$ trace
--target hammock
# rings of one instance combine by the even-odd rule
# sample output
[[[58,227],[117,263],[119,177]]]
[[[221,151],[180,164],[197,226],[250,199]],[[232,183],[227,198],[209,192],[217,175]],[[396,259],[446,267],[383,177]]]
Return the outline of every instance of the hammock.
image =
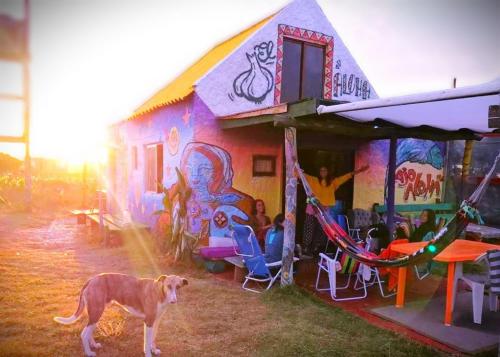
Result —
[[[339,224],[330,216],[328,212],[315,196],[300,167],[297,161],[295,164],[298,174],[301,180],[309,202],[312,206],[316,217],[329,240],[330,240],[349,256],[369,266],[386,267],[395,267],[407,265],[415,265],[429,260],[438,254],[456,238],[466,228],[467,224],[471,221],[482,223],[479,213],[476,208],[487,188],[490,180],[494,173],[497,164],[500,160],[500,153],[496,158],[490,170],[476,189],[469,199],[463,201],[458,211],[452,219],[422,248],[413,254],[389,259],[381,258],[375,254],[368,251],[347,234]]]

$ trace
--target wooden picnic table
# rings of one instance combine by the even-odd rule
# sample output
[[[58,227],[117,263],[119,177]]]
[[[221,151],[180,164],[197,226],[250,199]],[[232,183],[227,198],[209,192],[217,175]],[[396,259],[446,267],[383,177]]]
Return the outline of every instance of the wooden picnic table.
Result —
[[[450,326],[452,322],[452,317],[454,301],[454,292],[457,273],[461,275],[463,262],[471,262],[487,251],[493,249],[499,249],[498,245],[484,243],[480,242],[457,239],[444,249],[442,252],[435,256],[433,260],[448,264],[447,289],[446,296],[446,304],[444,318],[444,324]],[[407,272],[407,266],[399,267],[398,276],[398,286],[396,302],[396,307],[401,308],[404,306],[405,292]],[[401,254],[411,254],[424,246],[429,242],[418,242],[414,243],[408,243],[395,245],[390,249]]]

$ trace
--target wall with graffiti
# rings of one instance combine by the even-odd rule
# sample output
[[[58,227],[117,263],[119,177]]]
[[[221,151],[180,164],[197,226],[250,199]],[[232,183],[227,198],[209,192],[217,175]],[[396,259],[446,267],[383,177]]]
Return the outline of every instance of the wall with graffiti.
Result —
[[[163,179],[162,184],[168,188],[178,180],[174,168],[180,166],[183,150],[187,144],[193,140],[192,100],[187,100],[178,104],[172,105],[130,121],[123,122],[113,128],[112,133],[113,149],[116,154],[116,165],[110,165],[110,171],[115,166],[115,173],[110,172],[108,187],[110,194],[116,204],[115,210],[127,211],[136,220],[149,224],[153,224],[156,218],[152,213],[162,208],[162,195],[155,192],[147,190],[145,169],[147,157],[146,151],[147,145],[161,144],[163,148]]]
[[[429,203],[436,203],[443,199],[445,169],[446,147],[444,142],[439,142],[409,138],[398,140],[396,167],[396,204]],[[355,187],[353,207],[358,208],[371,209],[374,203],[384,204],[386,192],[387,170],[389,151],[389,140],[377,140],[365,145],[358,149],[356,156],[356,166],[358,167],[367,163],[371,166],[369,170],[356,176],[354,183]]]
[[[236,208],[241,209],[248,214],[248,196],[263,199],[266,205],[267,214],[272,217],[281,211],[282,171],[283,160],[282,156],[283,144],[283,131],[269,126],[261,127],[247,127],[238,129],[222,130],[218,127],[217,120],[213,116],[206,105],[197,97],[195,97],[196,121],[194,136],[194,140],[199,143],[204,143],[212,151],[217,152],[218,157],[229,155],[226,160],[230,165],[218,165],[226,168],[225,177],[230,178],[224,187],[232,184],[232,189],[227,192],[232,194],[226,197],[231,201],[237,198]],[[254,155],[264,155],[276,157],[276,174],[272,176],[265,176],[253,177],[252,168]],[[211,230],[215,231],[221,228],[219,222],[211,221]],[[238,220],[241,220],[244,216],[239,212],[235,210],[236,213],[228,212]]]
[[[131,121],[123,122],[112,128],[114,163],[110,164],[110,181],[108,188],[118,214],[129,213],[133,219],[153,226],[157,218],[153,213],[164,208],[162,202],[163,194],[148,190],[146,173],[147,157],[146,148],[151,145],[162,144],[163,170],[162,185],[171,192],[178,183],[178,177],[175,168],[179,169],[191,191],[189,198],[186,203],[187,213],[187,226],[189,233],[197,234],[203,231],[216,236],[222,236],[227,233],[229,225],[233,223],[248,224],[251,217],[254,198],[262,198],[266,204],[268,215],[272,216],[280,212],[281,200],[282,131],[271,128],[255,128],[225,132],[218,127],[216,119],[203,102],[196,95],[182,102],[159,110]],[[276,157],[277,175],[270,177],[252,177],[252,155],[270,155]]]
[[[260,28],[235,51],[219,64],[197,83],[197,93],[215,115],[220,116],[267,107],[279,103],[281,90],[281,71],[283,60],[283,37],[291,37],[299,40],[313,42],[325,46],[324,93],[325,98],[346,101],[354,101],[378,97],[376,93],[315,0],[299,0],[291,3]]]

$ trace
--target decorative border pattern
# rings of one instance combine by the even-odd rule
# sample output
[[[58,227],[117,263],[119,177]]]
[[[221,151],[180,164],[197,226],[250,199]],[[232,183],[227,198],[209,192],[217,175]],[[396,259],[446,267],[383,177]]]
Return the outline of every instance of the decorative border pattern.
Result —
[[[332,84],[334,45],[333,36],[329,36],[322,33],[282,24],[278,24],[277,54],[275,82],[274,103],[275,105],[280,104],[282,75],[283,53],[283,43],[285,37],[318,44],[325,46],[326,53],[325,54],[324,82],[323,95],[324,99],[332,99]]]

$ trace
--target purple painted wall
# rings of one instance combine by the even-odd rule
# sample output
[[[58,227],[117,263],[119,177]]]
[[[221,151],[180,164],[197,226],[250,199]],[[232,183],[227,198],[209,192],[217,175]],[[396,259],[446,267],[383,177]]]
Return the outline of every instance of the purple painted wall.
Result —
[[[168,190],[178,181],[174,168],[179,167],[193,193],[187,204],[188,214],[188,230],[194,234],[200,233],[207,224],[209,228],[210,235],[223,236],[231,223],[249,223],[254,198],[262,198],[267,206],[267,213],[272,216],[279,212],[281,204],[282,131],[271,127],[247,128],[224,131],[220,129],[217,120],[200,99],[195,95],[182,102],[164,108],[136,119],[118,124],[111,129],[114,142],[115,162],[110,165],[110,170],[116,174],[110,175],[109,192],[113,198],[115,212],[129,214],[133,219],[153,226],[157,218],[152,212],[163,208],[162,202],[163,194],[146,191],[146,147],[151,144],[163,144],[163,184]],[[253,155],[270,155],[276,158],[276,175],[269,177],[252,177],[252,163]],[[134,167],[134,148],[137,148],[137,168]]]
[[[175,183],[177,179],[174,167],[179,167],[183,149],[193,138],[192,97],[182,102],[168,106],[136,119],[119,123],[113,128],[112,132],[116,153],[116,177],[113,184],[113,175],[110,174],[109,190],[116,203],[115,210],[119,209],[130,212],[133,219],[151,225],[156,219],[152,213],[157,210],[162,208],[162,195],[155,192],[146,191],[146,145],[163,143],[163,185],[168,188]],[[137,147],[137,168],[133,168],[133,147]],[[113,170],[113,165],[110,165],[110,170]]]

